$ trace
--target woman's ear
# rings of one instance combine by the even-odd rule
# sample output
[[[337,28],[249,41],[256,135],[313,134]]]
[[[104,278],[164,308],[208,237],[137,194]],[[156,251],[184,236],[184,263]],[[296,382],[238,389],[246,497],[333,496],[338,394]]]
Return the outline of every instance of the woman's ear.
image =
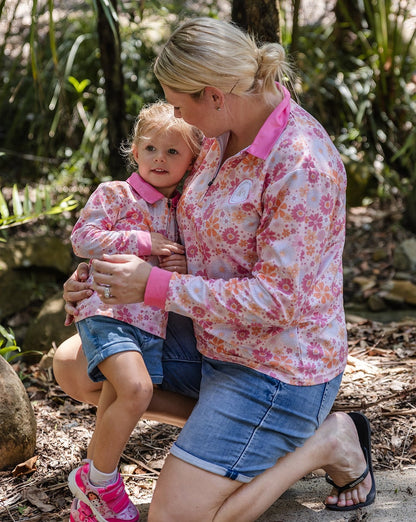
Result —
[[[223,91],[215,87],[209,86],[204,88],[204,92],[207,101],[212,105],[215,110],[220,110],[222,109],[224,105],[225,97]]]

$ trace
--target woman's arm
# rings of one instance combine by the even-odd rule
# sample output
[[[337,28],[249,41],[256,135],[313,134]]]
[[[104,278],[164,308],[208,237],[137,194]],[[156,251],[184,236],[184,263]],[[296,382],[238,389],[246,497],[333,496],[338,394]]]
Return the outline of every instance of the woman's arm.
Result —
[[[105,303],[112,304],[127,304],[143,302],[148,278],[153,266],[134,255],[115,255],[104,255],[102,259],[93,259],[92,264],[94,279],[93,288],[101,294],[103,285],[110,287],[111,297],[102,299]]]

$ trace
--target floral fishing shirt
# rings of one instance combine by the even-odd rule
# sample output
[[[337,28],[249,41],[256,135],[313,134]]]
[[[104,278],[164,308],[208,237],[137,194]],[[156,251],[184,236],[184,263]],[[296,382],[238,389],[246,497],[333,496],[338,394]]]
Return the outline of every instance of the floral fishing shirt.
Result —
[[[343,303],[343,283],[342,256],[345,237],[345,207],[346,175],[340,156],[323,127],[309,114],[291,99],[287,90],[280,86],[285,98],[269,117],[250,146],[221,164],[228,135],[206,140],[192,176],[188,181],[178,207],[177,218],[187,256],[189,275],[172,274],[158,268],[152,269],[146,289],[145,302],[191,317],[194,321],[198,350],[207,357],[244,365],[293,385],[313,385],[329,381],[344,370],[347,357],[347,341]]]
[[[134,254],[157,266],[157,256],[151,256],[151,239],[150,232],[159,232],[172,241],[178,241],[178,233],[175,214],[175,208],[179,197],[178,193],[170,200],[145,181],[135,172],[127,181],[115,181],[100,184],[89,199],[72,231],[71,239],[75,255],[84,258],[101,258],[103,253]],[[93,315],[104,315],[136,326],[145,331],[164,338],[166,333],[167,312],[143,303],[124,305],[105,305],[95,291],[92,296],[78,304],[79,315],[75,317],[77,321]],[[93,273],[88,281],[92,282]]]

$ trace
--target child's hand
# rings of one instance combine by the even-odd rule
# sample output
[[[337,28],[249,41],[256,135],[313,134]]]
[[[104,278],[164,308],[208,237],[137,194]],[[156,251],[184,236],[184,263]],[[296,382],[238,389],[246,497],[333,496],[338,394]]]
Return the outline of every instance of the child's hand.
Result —
[[[181,254],[173,254],[169,256],[164,256],[159,258],[159,267],[168,271],[173,272],[177,272],[181,274],[187,274],[187,267],[186,256]]]
[[[165,256],[169,256],[172,254],[184,254],[185,251],[183,246],[175,242],[169,240],[159,233],[153,232],[150,233],[151,237],[152,246],[151,253],[152,255]]]

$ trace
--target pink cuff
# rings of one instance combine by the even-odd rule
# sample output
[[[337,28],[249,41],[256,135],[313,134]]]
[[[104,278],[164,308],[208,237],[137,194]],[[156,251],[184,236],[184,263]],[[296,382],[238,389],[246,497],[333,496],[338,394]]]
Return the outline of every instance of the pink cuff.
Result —
[[[146,231],[139,231],[137,232],[138,236],[138,249],[139,247],[138,255],[141,256],[151,256],[152,246],[151,236],[150,232]]]
[[[161,269],[157,267],[153,267],[150,273],[145,290],[144,303],[147,305],[159,308],[164,310],[170,280],[172,276],[171,272]]]

